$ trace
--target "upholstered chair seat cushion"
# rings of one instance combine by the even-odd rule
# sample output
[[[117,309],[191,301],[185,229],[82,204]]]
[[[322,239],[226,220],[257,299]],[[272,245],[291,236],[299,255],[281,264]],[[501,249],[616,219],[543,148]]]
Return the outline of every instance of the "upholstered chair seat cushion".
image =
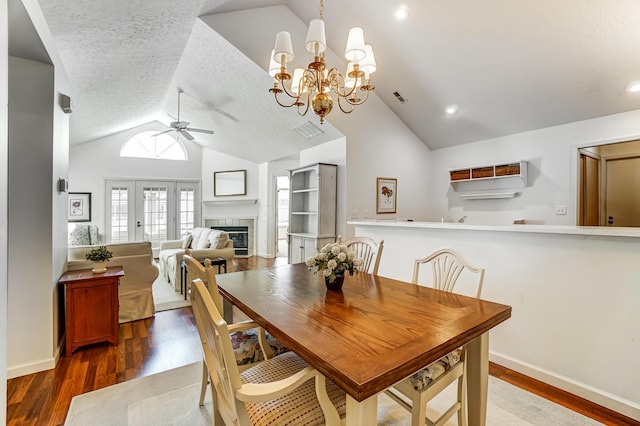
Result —
[[[324,417],[317,399],[315,389],[315,382],[312,378],[299,387],[296,392],[287,394],[277,399],[255,403],[246,403],[247,411],[252,425],[266,426],[271,425],[302,424],[311,426],[324,424]],[[293,352],[286,352],[275,357],[258,364],[240,373],[241,379],[244,383],[264,383],[284,379],[294,374],[308,366],[306,362]],[[336,406],[340,416],[344,416],[346,412],[346,400],[345,393],[327,378],[326,383],[328,396]]]
[[[237,365],[245,365],[254,363],[265,360],[260,345],[256,329],[251,329],[251,330],[235,332],[230,335],[232,345],[236,359]],[[266,332],[266,340],[276,356],[289,350],[278,340]]]
[[[426,388],[443,374],[457,364],[460,360],[462,351],[461,349],[457,349],[429,365],[411,376],[410,381],[415,390],[419,391]]]

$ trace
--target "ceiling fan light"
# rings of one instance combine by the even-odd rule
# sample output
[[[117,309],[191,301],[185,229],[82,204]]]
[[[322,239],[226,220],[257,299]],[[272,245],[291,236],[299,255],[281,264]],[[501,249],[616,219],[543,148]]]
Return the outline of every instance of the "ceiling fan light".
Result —
[[[289,32],[285,31],[277,32],[276,41],[274,51],[274,57],[279,61],[283,61],[282,66],[294,59],[294,56],[291,39]]]
[[[354,27],[350,29],[347,41],[345,52],[345,57],[348,61],[352,61],[356,62],[359,61],[365,57],[365,47],[363,29],[360,27]]]
[[[316,56],[325,51],[326,47],[326,41],[324,21],[320,19],[313,19],[310,23],[305,44],[305,49],[310,53]]]

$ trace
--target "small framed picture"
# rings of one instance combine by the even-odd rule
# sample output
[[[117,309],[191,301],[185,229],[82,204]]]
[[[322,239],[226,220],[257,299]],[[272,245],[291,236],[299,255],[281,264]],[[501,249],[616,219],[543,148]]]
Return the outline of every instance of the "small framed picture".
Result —
[[[68,222],[87,222],[91,221],[91,193],[78,193],[70,192],[68,198],[69,205],[68,206]]]
[[[392,213],[396,213],[397,197],[397,178],[386,178],[378,177],[376,187],[376,214]]]

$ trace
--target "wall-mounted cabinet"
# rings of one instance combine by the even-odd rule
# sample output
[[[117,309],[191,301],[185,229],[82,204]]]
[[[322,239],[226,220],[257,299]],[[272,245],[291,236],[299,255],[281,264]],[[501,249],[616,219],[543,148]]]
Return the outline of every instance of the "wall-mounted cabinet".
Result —
[[[336,235],[337,181],[337,166],[333,164],[320,163],[295,169],[290,171],[290,202],[288,235],[289,245],[289,263],[298,263],[315,254],[326,244],[335,241]]]
[[[453,169],[449,171],[450,181],[454,189],[463,199],[481,199],[504,198],[512,198],[519,194],[527,184],[527,161],[520,161],[518,162]]]

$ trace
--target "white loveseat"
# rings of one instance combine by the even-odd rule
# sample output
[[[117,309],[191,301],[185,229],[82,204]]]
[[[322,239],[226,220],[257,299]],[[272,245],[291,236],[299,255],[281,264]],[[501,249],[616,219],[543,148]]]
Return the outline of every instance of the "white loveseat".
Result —
[[[169,240],[160,243],[160,248],[158,260],[161,275],[173,285],[175,291],[181,291],[180,282],[181,264],[186,250],[190,249],[190,256],[200,261],[208,258],[212,259],[217,257],[221,257],[225,258],[227,265],[226,272],[234,272],[234,266],[233,261],[235,252],[233,246],[233,242],[226,232],[218,230],[206,228],[194,228],[190,234],[184,239],[180,240]]]
[[[130,242],[117,244],[106,244],[107,248],[113,253],[113,257],[107,263],[106,267],[122,266],[125,274],[121,279],[118,291],[119,297],[119,322],[122,323],[150,317],[154,315],[155,309],[152,291],[153,283],[158,276],[158,269],[153,263],[153,256],[150,242]],[[67,270],[87,269],[92,268],[92,262],[86,260],[85,256],[87,252],[97,246],[75,246],[68,248]]]

